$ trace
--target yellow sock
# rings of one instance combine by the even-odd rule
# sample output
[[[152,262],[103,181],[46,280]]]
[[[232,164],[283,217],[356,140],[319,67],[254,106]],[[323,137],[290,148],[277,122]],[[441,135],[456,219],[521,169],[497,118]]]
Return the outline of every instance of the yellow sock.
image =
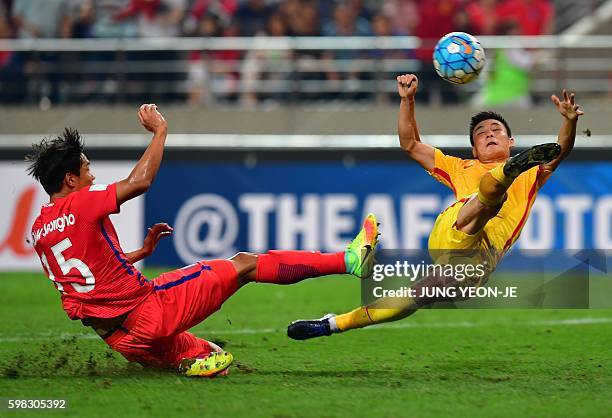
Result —
[[[515,178],[507,176],[505,174],[503,170],[505,165],[505,163],[504,163],[489,171],[493,178],[503,185],[506,189],[508,189],[512,183],[515,179]]]
[[[486,206],[492,207],[496,207],[502,204],[507,198],[506,192],[508,188],[514,180],[514,178],[505,175],[503,171],[504,163],[486,173],[481,179],[477,196],[479,201]]]
[[[350,312],[335,316],[336,325],[340,331],[344,331],[396,320],[403,318],[410,315],[416,311],[418,307],[412,298],[402,298],[402,306],[395,308],[379,308],[372,305],[365,307],[359,307]]]
[[[506,193],[502,194],[501,197],[497,196],[492,198],[487,197],[483,192],[479,189],[477,196],[478,200],[483,204],[486,206],[494,208],[498,206],[505,201],[507,197]]]
[[[359,307],[350,312],[339,315],[335,317],[336,325],[340,331],[345,331],[350,329],[361,328],[372,324],[373,323],[371,319],[368,314],[366,307]]]

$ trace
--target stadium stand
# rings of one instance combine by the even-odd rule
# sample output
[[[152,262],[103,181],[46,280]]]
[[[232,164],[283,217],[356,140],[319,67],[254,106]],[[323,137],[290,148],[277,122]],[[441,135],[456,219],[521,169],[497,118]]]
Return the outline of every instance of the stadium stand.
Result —
[[[441,82],[430,67],[431,47],[441,35],[454,30],[468,31],[480,37],[490,55],[490,69],[494,68],[494,51],[498,49],[522,49],[530,65],[531,83],[528,102],[539,101],[552,90],[570,81],[578,93],[596,96],[609,84],[610,53],[605,39],[580,41],[547,36],[560,34],[582,17],[594,16],[605,2],[601,0],[578,2],[542,0],[455,0],[444,2],[418,2],[411,0],[362,1],[265,0],[53,0],[47,2],[43,14],[35,0],[3,0],[0,6],[0,66],[0,103],[39,105],[43,108],[59,104],[160,102],[200,106],[221,105],[240,105],[248,107],[289,103],[354,102],[387,103],[394,94],[393,74],[416,71],[429,86],[418,101],[448,104],[467,102],[483,83],[459,91]],[[511,39],[494,36],[506,32],[508,25],[518,25]],[[535,39],[517,38],[519,35],[539,37]]]

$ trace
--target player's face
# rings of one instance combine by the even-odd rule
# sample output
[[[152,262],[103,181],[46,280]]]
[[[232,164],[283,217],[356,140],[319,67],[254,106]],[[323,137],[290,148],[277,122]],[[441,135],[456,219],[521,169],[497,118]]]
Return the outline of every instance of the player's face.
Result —
[[[476,158],[483,162],[490,162],[502,160],[509,158],[511,148],[514,144],[514,139],[508,136],[505,126],[499,121],[492,119],[488,119],[477,124],[474,130],[473,135],[474,144],[473,147],[473,153]]]
[[[81,157],[81,164],[79,177],[77,185],[77,191],[85,187],[91,186],[95,180],[95,176],[93,174],[90,169],[90,162],[84,154]]]

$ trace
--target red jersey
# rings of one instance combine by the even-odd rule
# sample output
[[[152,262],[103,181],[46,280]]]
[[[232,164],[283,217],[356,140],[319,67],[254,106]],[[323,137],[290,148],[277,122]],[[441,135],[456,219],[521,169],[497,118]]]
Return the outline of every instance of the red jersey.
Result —
[[[119,213],[116,196],[116,184],[110,185],[92,185],[42,206],[40,215],[36,219],[32,227],[32,235],[34,246],[46,273],[60,291],[63,307],[70,319],[80,319],[89,317],[108,318],[118,316],[132,309],[153,291],[153,286],[126,258],[120,246],[114,227],[108,214]]]

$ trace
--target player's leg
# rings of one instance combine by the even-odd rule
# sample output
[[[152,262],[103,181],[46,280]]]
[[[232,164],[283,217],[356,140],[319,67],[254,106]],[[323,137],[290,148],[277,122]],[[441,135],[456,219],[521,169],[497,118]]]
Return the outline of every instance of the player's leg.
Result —
[[[184,332],[169,337],[149,339],[143,337],[156,327],[152,323],[138,320],[131,328],[129,333],[121,332],[107,343],[115,350],[119,352],[129,361],[139,363],[145,367],[166,369],[176,371],[186,376],[211,377],[221,374],[226,374],[233,360],[232,355],[213,343],[196,337],[190,333]]]
[[[422,307],[434,302],[430,300],[407,297],[395,299],[381,299],[368,306],[362,306],[340,315],[329,314],[320,319],[312,320],[299,320],[292,323],[288,328],[288,336],[294,339],[306,339],[324,336],[386,322],[395,321],[411,315]],[[451,249],[460,250],[478,248],[481,240],[482,232],[471,235],[461,231],[455,227],[459,212],[468,202],[463,199],[450,206],[443,212],[437,218],[430,236],[429,245],[430,249]],[[429,277],[419,282],[418,286],[444,286],[457,285],[457,281],[452,278],[447,282],[441,282],[435,277]]]
[[[358,277],[367,277],[371,272],[374,260],[374,254],[378,240],[378,224],[376,218],[373,214],[369,214],[364,221],[363,226],[359,233],[343,252],[333,253],[323,253],[312,251],[284,251],[272,250],[265,254],[258,255],[246,253],[239,253],[230,259],[237,273],[239,286],[249,282],[271,283],[284,285],[296,283],[304,279],[333,274],[352,274]]]
[[[560,146],[554,143],[533,146],[511,158],[504,164],[500,165],[484,175],[480,181],[478,194],[472,198],[463,206],[457,217],[456,228],[467,234],[474,234],[482,230],[488,221],[496,216],[506,198],[506,191],[519,175],[533,167],[550,162],[560,154],[561,150]]]
[[[382,300],[376,301],[371,305],[359,307],[349,312],[339,315],[331,314],[327,314],[321,318],[310,320],[298,320],[293,322],[288,326],[287,335],[291,338],[297,340],[302,340],[332,335],[332,334],[365,327],[386,322],[397,321],[413,314],[418,308],[413,306],[413,300],[409,298],[407,299],[398,301],[393,308],[389,308],[386,301]]]
[[[424,289],[458,287],[463,284],[452,277],[440,277],[432,275],[421,280],[413,286],[415,297],[389,298],[381,298],[366,306],[359,307],[349,312],[340,315],[328,314],[319,319],[311,320],[301,320],[293,322],[288,328],[287,333],[291,339],[302,340],[330,335],[373,325],[401,320],[434,303],[449,301],[449,298],[437,296],[430,296],[431,293],[422,291]],[[481,285],[488,280],[488,276],[482,277],[480,283],[471,283],[468,285]],[[458,297],[451,300],[455,301],[464,300]]]
[[[211,265],[196,264],[186,268],[167,273],[154,280],[156,291],[152,293],[128,315],[122,325],[109,336],[103,337],[108,346],[123,355],[128,361],[139,363],[146,367],[159,368],[177,371],[187,376],[212,376],[224,373],[233,361],[233,357],[215,344],[180,331],[198,319],[198,315],[203,315],[215,309],[215,298],[221,299],[233,290],[219,279],[220,266],[213,263],[215,272],[205,276],[200,282],[206,282],[202,292],[193,292],[197,270]],[[212,299],[213,303],[206,303],[206,299]],[[191,289],[187,282],[192,282]]]
[[[265,254],[254,254],[242,252],[235,255],[229,259],[237,273],[239,286],[252,282],[270,283],[284,285],[297,283],[304,279],[333,274],[342,274],[346,273],[345,261],[343,252],[335,253],[323,253],[312,251],[284,251],[272,250]]]
[[[227,374],[229,366],[233,363],[233,356],[213,343],[196,337],[192,334],[188,332],[184,332],[163,340],[160,340],[153,350],[157,355],[165,364],[169,364],[183,375],[193,377],[212,377],[222,374]]]

